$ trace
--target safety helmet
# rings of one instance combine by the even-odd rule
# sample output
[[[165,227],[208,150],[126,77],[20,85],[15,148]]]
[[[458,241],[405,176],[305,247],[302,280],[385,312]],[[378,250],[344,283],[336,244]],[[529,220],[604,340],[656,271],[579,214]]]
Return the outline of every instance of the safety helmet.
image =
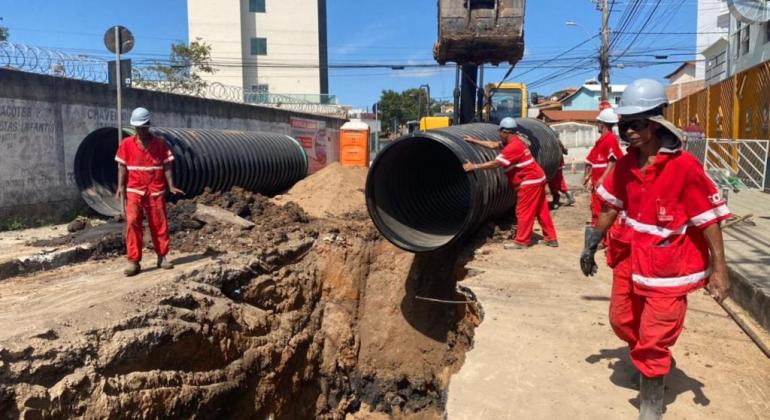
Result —
[[[150,111],[144,108],[140,107],[133,110],[130,121],[130,124],[135,127],[146,126],[150,126],[151,115]]]
[[[647,112],[668,104],[667,94],[664,86],[660,83],[654,80],[648,79],[638,79],[626,88],[620,100],[619,107],[615,110],[617,114],[624,116],[638,114]]]
[[[518,126],[514,118],[511,117],[507,117],[502,119],[499,125],[501,131],[502,130],[509,131],[513,131],[517,129]]]
[[[619,122],[619,118],[617,114],[613,108],[608,108],[601,111],[598,115],[596,119],[598,121],[607,124],[616,124]]]

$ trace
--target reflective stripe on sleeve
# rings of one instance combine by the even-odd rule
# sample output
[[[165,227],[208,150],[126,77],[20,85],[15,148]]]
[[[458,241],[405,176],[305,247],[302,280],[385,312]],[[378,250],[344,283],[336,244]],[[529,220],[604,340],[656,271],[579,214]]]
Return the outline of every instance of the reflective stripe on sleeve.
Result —
[[[695,226],[700,226],[716,219],[726,216],[730,214],[730,212],[726,204],[720,206],[709,210],[691,218],[690,222]]]
[[[115,161],[124,165],[126,165],[126,162],[122,159],[116,156],[115,159]]]
[[[494,159],[502,163],[506,166],[510,166],[511,164],[511,162],[504,158],[502,154],[500,154]]]
[[[604,185],[600,185],[596,191],[599,196],[607,202],[620,209],[624,208],[624,202],[608,192],[604,187]]]
[[[603,185],[599,185],[599,188],[596,189],[596,193],[605,201],[620,209],[622,209],[624,206],[623,200],[620,199],[611,194]]]
[[[648,277],[636,274],[632,275],[633,282],[652,287],[680,287],[696,283],[711,276],[711,270],[708,270],[688,275],[679,277],[658,278],[654,277]]]
[[[174,156],[170,156],[164,160],[163,163],[167,163],[171,162],[175,160]]]

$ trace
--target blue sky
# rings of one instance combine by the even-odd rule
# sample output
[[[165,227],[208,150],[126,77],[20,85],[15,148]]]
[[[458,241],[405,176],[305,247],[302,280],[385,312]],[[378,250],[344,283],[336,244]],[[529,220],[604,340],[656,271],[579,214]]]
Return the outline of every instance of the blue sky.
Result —
[[[0,0],[0,15],[11,32],[11,42],[62,49],[78,54],[105,55],[102,37],[105,29],[117,23],[129,27],[136,37],[136,48],[129,56],[135,60],[167,56],[170,43],[175,40],[187,41],[186,0],[133,0],[129,2],[113,0]],[[392,63],[396,64],[433,63],[432,48],[437,32],[436,0],[328,0],[330,63]],[[532,68],[598,33],[601,16],[590,0],[528,0],[525,21],[526,59],[513,71],[512,80],[536,84],[529,90],[545,94],[570,86],[580,85],[584,80],[596,77],[598,70],[595,61],[577,69],[569,69],[584,59],[595,55],[599,45],[598,38],[591,40],[562,59],[549,63],[563,68]],[[343,103],[361,107],[372,106],[383,89],[402,90],[428,83],[435,98],[451,99],[454,82],[454,67],[395,70],[371,69],[332,69],[330,73],[330,89]],[[661,78],[679,65],[671,61],[687,60],[694,49],[695,34],[681,35],[641,35],[625,56],[626,67],[612,71],[612,83],[627,83],[638,77]],[[657,16],[646,27],[645,32],[694,32],[696,27],[696,0],[662,0]],[[485,77],[487,82],[498,82],[509,66],[489,67]],[[617,0],[611,26],[616,26],[630,0]],[[654,59],[655,54],[669,55],[667,59]],[[565,21],[576,21],[579,27],[565,25]],[[648,8],[657,1],[645,0]],[[627,35],[625,41],[629,42],[635,35]]]

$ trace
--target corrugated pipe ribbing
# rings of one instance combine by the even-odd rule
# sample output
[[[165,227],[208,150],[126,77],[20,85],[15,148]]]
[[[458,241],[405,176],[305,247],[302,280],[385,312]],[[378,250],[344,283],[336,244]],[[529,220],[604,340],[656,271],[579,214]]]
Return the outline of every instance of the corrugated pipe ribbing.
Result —
[[[499,152],[469,144],[464,139],[465,135],[487,140],[499,140],[498,126],[490,124],[469,124],[414,133],[395,141],[379,153],[371,167],[366,182],[366,198],[369,214],[379,231],[392,243],[405,250],[418,253],[435,251],[459,242],[474,232],[484,223],[499,217],[513,208],[516,200],[514,191],[509,188],[504,172],[500,169],[465,173],[461,165],[467,160],[477,163],[493,160]],[[543,123],[533,119],[517,119],[522,137],[529,140],[531,151],[550,179],[558,169],[562,156],[556,133]]]
[[[216,130],[152,128],[154,134],[165,138],[175,157],[173,168],[175,182],[188,198],[200,195],[206,187],[216,191],[226,191],[234,187],[241,187],[247,190],[267,195],[273,195],[286,190],[306,176],[308,168],[307,157],[301,145],[293,138],[282,134]],[[111,216],[121,213],[121,203],[114,197],[117,186],[117,167],[114,158],[117,148],[117,128],[102,128],[91,133],[82,141],[75,158],[75,179],[82,196],[88,205],[100,214]],[[132,131],[124,129],[124,135],[132,135]]]

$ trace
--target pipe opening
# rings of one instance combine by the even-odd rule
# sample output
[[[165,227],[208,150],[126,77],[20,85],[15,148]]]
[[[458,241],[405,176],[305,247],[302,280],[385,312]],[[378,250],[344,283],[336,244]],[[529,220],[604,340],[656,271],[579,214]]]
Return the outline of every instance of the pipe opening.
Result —
[[[384,151],[369,174],[368,187],[371,191],[369,208],[374,220],[398,246],[413,252],[422,252],[435,250],[449,243],[464,229],[472,204],[471,181],[462,168],[462,162],[445,144],[427,137],[413,137],[398,141]]]
[[[114,159],[118,148],[117,129],[109,127],[96,130],[88,135],[83,141],[77,152],[74,163],[75,173],[75,180],[83,198],[90,207],[101,214],[113,216],[121,213],[121,203],[114,197],[117,190],[117,165]],[[124,131],[123,136],[132,134]]]

